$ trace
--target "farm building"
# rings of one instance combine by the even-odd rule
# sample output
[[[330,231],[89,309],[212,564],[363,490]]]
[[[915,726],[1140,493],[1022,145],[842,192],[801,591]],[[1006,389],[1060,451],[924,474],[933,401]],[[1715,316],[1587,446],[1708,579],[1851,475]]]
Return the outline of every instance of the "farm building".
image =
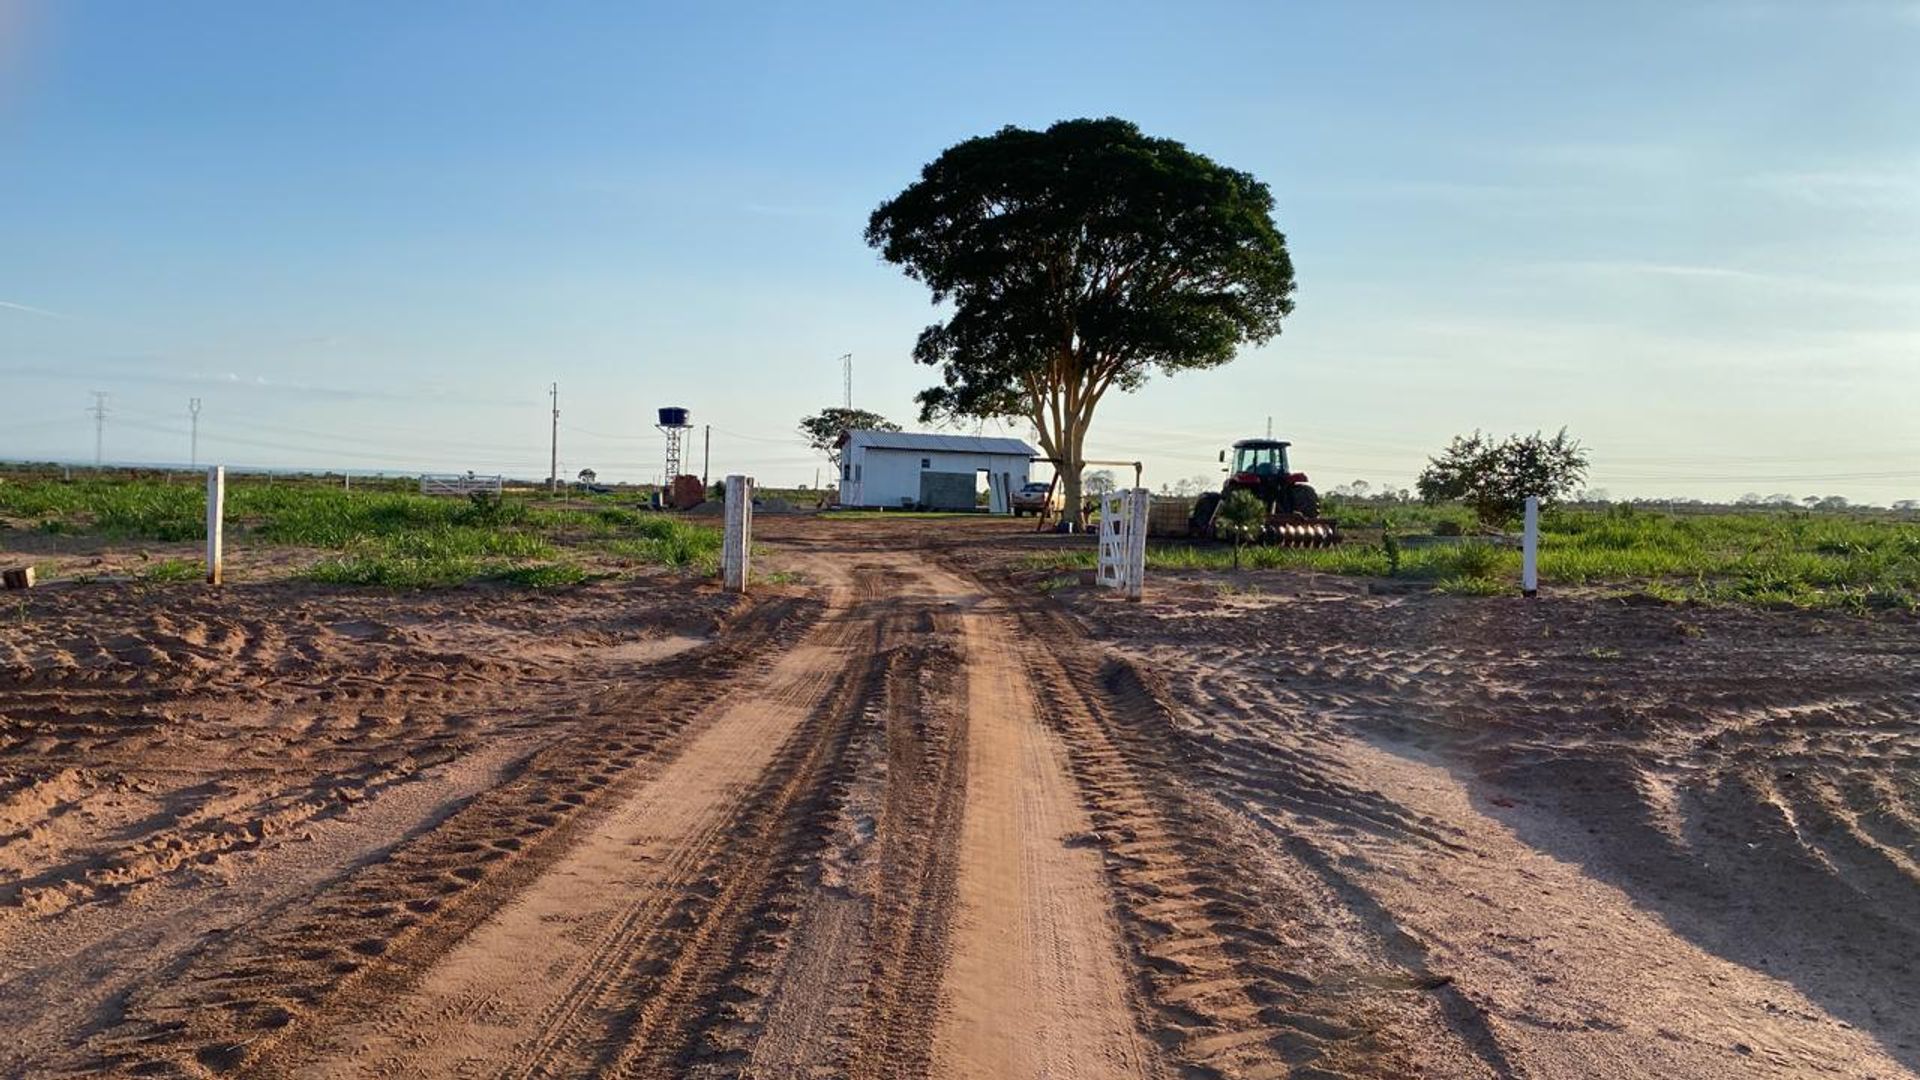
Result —
[[[853,429],[843,434],[837,445],[840,463],[840,505],[851,507],[877,508],[974,509],[978,490],[990,491],[989,509],[996,513],[1008,512],[1008,494],[1028,482],[1030,465],[1038,452],[1019,439]]]

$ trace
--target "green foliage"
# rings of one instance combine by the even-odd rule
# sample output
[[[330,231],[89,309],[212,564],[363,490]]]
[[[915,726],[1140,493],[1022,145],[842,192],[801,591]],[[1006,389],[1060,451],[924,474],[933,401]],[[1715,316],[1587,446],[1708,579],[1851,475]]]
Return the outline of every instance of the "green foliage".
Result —
[[[469,492],[467,499],[469,504],[462,520],[473,525],[494,526],[508,523],[509,518],[516,520],[524,517],[525,507],[522,503],[507,504],[500,493],[481,490]]]
[[[389,588],[431,588],[458,585],[481,576],[482,564],[469,556],[434,559],[396,555],[361,554],[325,559],[309,569],[305,576],[311,580],[328,584],[370,586]]]
[[[514,565],[498,573],[498,579],[508,583],[533,588],[547,588],[575,584],[585,580],[587,572],[573,563],[555,562]]]
[[[620,567],[665,566],[710,574],[717,571],[718,530],[687,521],[604,504],[587,509],[547,509],[518,497],[434,498],[403,491],[354,489],[295,482],[229,484],[227,530],[229,547],[260,543],[333,552],[305,572],[310,579],[324,582],[406,588],[447,586],[475,580],[496,580],[535,588],[582,581],[588,572],[571,554],[609,554]],[[62,482],[50,479],[0,483],[0,515],[29,520],[42,530],[98,534],[112,540],[193,541],[204,538],[204,488],[199,484],[168,484],[156,479]],[[201,575],[199,561],[174,559],[155,564],[140,575],[150,581],[183,580]]]
[[[636,535],[629,535],[603,542],[602,549],[628,565],[656,565],[680,568],[696,568],[708,573],[717,572],[722,536],[718,530],[671,518],[653,517],[638,524],[633,531]]]
[[[921,332],[913,353],[917,362],[941,369],[941,384],[918,394],[923,419],[1019,416],[1034,422],[1044,451],[1064,462],[1067,507],[1078,507],[1083,433],[1104,392],[1137,390],[1155,370],[1166,373],[1224,365],[1245,344],[1269,341],[1293,306],[1294,275],[1284,238],[1272,221],[1273,199],[1266,186],[1244,172],[1226,168],[1172,140],[1148,137],[1130,122],[1109,118],[1060,121],[1042,132],[1011,127],[952,146],[924,168],[918,180],[872,213],[865,238],[886,259],[929,287],[934,303],[951,305],[951,315]]]
[[[851,430],[901,431],[900,427],[879,414],[867,410],[838,407],[829,407],[816,414],[805,417],[800,421],[799,428],[813,450],[821,452],[831,452],[842,435]]]
[[[142,568],[137,575],[143,581],[157,583],[166,583],[198,580],[205,575],[205,567],[203,563],[187,559],[164,559],[152,563]]]
[[[1544,508],[1558,504],[1583,484],[1588,466],[1588,455],[1562,428],[1552,439],[1538,433],[1497,441],[1477,430],[1468,436],[1456,437],[1441,454],[1431,459],[1415,484],[1425,502],[1460,501],[1473,510],[1483,524],[1498,527],[1521,517],[1527,496],[1537,496]]]
[[[1673,601],[1868,611],[1920,611],[1920,523],[1795,511],[1680,515],[1617,508],[1607,511],[1563,509],[1543,516],[1540,573],[1544,585],[1625,588]],[[1331,548],[1248,547],[1241,561],[1254,569],[1299,568],[1331,573],[1431,581],[1451,592],[1512,593],[1518,588],[1519,551],[1476,540],[1417,543],[1419,534],[1391,534],[1379,544],[1350,542]],[[1206,546],[1154,545],[1148,551],[1149,570],[1221,570],[1233,565],[1230,552]],[[1031,565],[1042,570],[1092,566],[1094,552],[1077,550],[1034,559]],[[1431,528],[1421,512],[1409,515],[1409,529]]]
[[[1240,565],[1240,552],[1245,543],[1260,536],[1264,529],[1268,512],[1266,506],[1250,491],[1236,488],[1223,499],[1214,518],[1215,532],[1233,541],[1233,565],[1236,570]]]

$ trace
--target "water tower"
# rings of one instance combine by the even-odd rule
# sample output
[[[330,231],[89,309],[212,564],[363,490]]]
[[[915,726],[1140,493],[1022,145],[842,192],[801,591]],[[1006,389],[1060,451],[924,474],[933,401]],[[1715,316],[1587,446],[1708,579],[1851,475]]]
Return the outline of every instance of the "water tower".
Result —
[[[665,469],[663,480],[663,489],[670,489],[675,479],[682,474],[682,448],[684,433],[691,428],[690,411],[683,407],[663,407],[658,410],[658,428],[666,436]]]

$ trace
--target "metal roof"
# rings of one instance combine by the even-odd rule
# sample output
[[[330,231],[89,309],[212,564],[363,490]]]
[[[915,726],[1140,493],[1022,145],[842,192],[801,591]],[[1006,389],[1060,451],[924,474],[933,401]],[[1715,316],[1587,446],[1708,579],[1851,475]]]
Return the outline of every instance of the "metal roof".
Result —
[[[843,443],[870,448],[981,454],[1035,458],[1039,453],[1024,441],[1012,438],[883,431],[860,429],[847,431],[843,436]]]

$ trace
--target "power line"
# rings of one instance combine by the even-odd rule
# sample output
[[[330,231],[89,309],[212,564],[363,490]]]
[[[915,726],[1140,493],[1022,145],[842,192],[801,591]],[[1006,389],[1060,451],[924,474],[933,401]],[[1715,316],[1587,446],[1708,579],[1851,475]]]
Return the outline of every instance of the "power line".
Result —
[[[651,442],[651,437],[642,435],[629,435],[605,433],[577,427],[572,425],[561,425],[568,431],[597,438],[619,440]]]
[[[714,431],[728,437],[748,441],[782,445],[791,447],[801,442],[800,436],[780,438],[747,435],[728,431],[724,429],[714,428]]]

